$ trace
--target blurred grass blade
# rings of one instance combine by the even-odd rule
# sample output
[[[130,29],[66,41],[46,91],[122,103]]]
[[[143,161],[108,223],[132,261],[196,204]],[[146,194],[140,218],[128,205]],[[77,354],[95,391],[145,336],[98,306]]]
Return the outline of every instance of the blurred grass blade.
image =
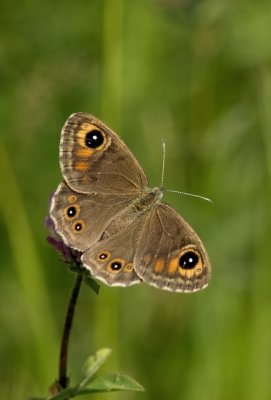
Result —
[[[32,351],[36,358],[36,362],[39,367],[40,380],[45,383],[52,379],[52,359],[48,358],[48,354],[56,354],[58,348],[57,343],[55,327],[52,315],[51,306],[42,264],[37,250],[34,237],[23,201],[17,179],[13,171],[12,163],[4,145],[0,140],[0,179],[3,184],[1,185],[0,208],[1,215],[5,222],[7,232],[12,252],[11,256],[14,260],[14,274],[16,274],[24,296],[24,304],[27,310],[26,320],[29,319],[32,332]],[[45,345],[41,332],[47,332],[48,341]],[[37,224],[42,224],[42,221],[38,221]]]
[[[95,354],[88,357],[83,367],[84,379],[80,382],[79,387],[83,387],[86,386],[92,377],[104,363],[110,355],[112,351],[111,349],[107,348],[103,348],[99,350],[95,353]]]

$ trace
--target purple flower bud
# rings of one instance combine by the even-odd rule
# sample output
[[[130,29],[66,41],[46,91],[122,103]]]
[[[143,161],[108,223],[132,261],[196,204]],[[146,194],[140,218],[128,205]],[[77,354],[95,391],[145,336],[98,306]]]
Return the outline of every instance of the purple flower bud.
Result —
[[[62,260],[67,263],[74,265],[75,263],[79,268],[83,266],[81,266],[81,255],[82,253],[78,251],[73,249],[64,243],[63,239],[60,236],[56,231],[54,222],[53,221],[49,215],[45,219],[45,225],[48,231],[49,235],[47,236],[47,240],[58,252],[61,256]],[[53,195],[51,195],[49,199],[49,210],[50,208],[51,202]]]

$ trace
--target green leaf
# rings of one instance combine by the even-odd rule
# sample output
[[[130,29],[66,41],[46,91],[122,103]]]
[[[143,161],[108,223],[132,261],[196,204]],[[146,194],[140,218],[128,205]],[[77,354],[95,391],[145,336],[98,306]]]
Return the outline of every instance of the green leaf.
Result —
[[[106,360],[109,356],[111,354],[112,350],[108,348],[103,348],[99,350],[95,353],[95,354],[88,357],[83,367],[83,372],[84,376],[82,380],[79,384],[79,387],[83,387],[86,386],[92,377]]]
[[[89,276],[86,276],[85,274],[84,279],[85,283],[98,295],[100,287],[100,286],[94,279]]]
[[[86,393],[97,392],[120,391],[144,391],[144,387],[131,377],[117,373],[108,373],[100,376],[90,382],[85,389],[79,389],[78,393],[82,394]]]
[[[116,373],[110,373],[99,376],[88,384],[87,387],[73,387],[65,389],[58,394],[46,400],[65,400],[73,398],[78,396],[92,393],[97,392],[124,391],[142,391],[144,390],[143,386],[129,376],[124,375]]]
[[[63,390],[59,393],[55,395],[48,398],[46,399],[49,400],[66,400],[76,396],[77,390],[76,388],[72,387],[68,388]]]

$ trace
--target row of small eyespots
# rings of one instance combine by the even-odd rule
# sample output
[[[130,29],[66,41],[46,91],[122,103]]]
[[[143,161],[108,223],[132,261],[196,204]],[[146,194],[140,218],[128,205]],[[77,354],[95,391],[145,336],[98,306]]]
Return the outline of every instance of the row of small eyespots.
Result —
[[[190,249],[191,250],[185,251],[180,255],[179,261],[179,267],[181,268],[180,272],[183,275],[189,275],[195,271],[196,276],[202,272],[202,261],[199,253]],[[107,268],[115,272],[118,272],[124,268],[125,272],[133,269],[132,263],[125,264],[125,260],[120,258],[116,258],[107,264]],[[97,255],[97,259],[101,262],[105,262],[111,257],[111,253],[107,251],[103,251]],[[169,273],[173,275],[178,267],[178,259],[173,259],[169,266]],[[154,266],[155,271],[161,273],[164,268],[164,263],[162,259],[158,259]]]
[[[125,266],[126,261],[121,258],[116,258],[110,262],[105,267],[111,271],[116,273],[122,270],[126,272],[129,272],[133,270],[133,266],[132,263],[127,263]],[[111,256],[111,253],[107,251],[102,251],[104,252],[99,253],[97,257],[98,261],[103,262],[107,261]]]
[[[65,218],[71,221],[72,220],[79,216],[80,212],[80,206],[77,204],[72,204],[65,209]],[[85,222],[82,220],[77,220],[73,223],[72,227],[73,231],[77,233],[82,232],[85,228]],[[77,200],[77,196],[73,195],[72,195],[68,197],[68,201],[71,203],[73,203]]]

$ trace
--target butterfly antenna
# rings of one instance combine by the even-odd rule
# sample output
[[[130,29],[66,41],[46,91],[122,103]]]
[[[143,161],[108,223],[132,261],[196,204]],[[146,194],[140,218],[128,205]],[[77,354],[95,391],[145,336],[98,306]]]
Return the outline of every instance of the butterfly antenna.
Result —
[[[165,190],[168,192],[178,193],[180,194],[189,196],[198,198],[202,199],[211,203],[212,203],[214,202],[210,199],[206,197],[200,195],[194,194],[189,193],[175,190]]]
[[[164,179],[165,167],[165,163],[166,151],[165,142],[166,141],[162,140],[163,151],[162,166],[161,183],[160,187],[162,188],[164,183]]]
[[[164,181],[165,167],[166,151],[166,147],[164,139],[163,141],[162,139],[163,153],[162,163],[161,186],[159,187],[163,188]],[[170,190],[166,189],[166,192],[170,192],[177,193],[184,195],[185,195],[202,199],[211,203],[213,203],[214,202],[210,199],[206,197],[200,195],[188,193],[186,192],[174,190]]]

